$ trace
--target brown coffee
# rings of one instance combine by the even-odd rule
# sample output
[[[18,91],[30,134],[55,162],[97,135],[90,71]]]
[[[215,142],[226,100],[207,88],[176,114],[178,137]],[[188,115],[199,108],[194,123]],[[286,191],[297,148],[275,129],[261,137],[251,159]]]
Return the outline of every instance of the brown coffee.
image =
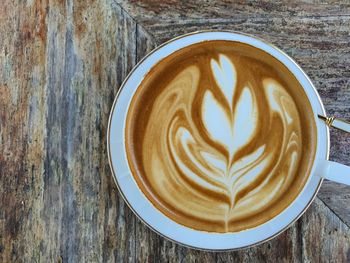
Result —
[[[316,142],[316,129],[311,106],[303,89],[295,77],[284,65],[267,53],[249,45],[230,41],[206,41],[179,50],[156,64],[144,78],[133,98],[128,113],[126,124],[126,148],[129,165],[135,180],[144,194],[159,211],[178,223],[194,229],[212,232],[234,232],[258,226],[277,215],[293,202],[304,186],[308,178],[315,154]]]

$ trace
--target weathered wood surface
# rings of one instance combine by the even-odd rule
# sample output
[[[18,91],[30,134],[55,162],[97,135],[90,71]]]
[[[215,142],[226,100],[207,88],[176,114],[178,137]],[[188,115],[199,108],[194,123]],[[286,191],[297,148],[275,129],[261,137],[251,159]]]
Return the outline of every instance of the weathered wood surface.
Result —
[[[217,28],[244,31],[264,38],[282,48],[298,62],[310,76],[324,101],[328,113],[350,119],[350,71],[348,65],[350,61],[350,4],[335,2],[326,4],[271,2],[230,3],[226,1],[163,1],[159,4],[148,1],[91,0],[87,1],[29,0],[2,0],[0,7],[0,262],[236,262],[350,262],[350,188],[326,181],[317,198],[303,217],[278,237],[262,245],[236,252],[214,253],[191,250],[168,241],[149,230],[132,214],[119,195],[111,177],[106,154],[106,133],[109,111],[118,88],[133,65],[155,46],[177,35],[200,29]],[[350,136],[340,132],[332,131],[331,159],[350,165]]]

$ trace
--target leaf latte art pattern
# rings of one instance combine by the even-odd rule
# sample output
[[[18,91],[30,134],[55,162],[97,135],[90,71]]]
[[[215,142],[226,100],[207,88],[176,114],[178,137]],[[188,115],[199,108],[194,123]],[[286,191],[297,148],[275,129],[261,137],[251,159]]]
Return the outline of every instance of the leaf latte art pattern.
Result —
[[[138,119],[138,127],[145,127],[142,133],[143,138],[140,153],[137,157],[141,165],[133,172],[143,174],[135,179],[142,190],[157,208],[172,219],[186,226],[200,230],[219,232],[239,231],[264,223],[275,215],[274,210],[283,209],[281,202],[291,190],[297,176],[303,155],[302,126],[296,102],[276,75],[254,72],[257,66],[247,67],[244,60],[223,52],[187,64],[165,81],[158,84],[162,89],[146,109],[147,118]]]

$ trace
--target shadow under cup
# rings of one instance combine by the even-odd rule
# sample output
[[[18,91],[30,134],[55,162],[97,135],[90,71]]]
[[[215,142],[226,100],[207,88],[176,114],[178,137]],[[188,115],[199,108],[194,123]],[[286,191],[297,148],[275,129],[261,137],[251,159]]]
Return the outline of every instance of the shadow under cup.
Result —
[[[314,163],[317,141],[317,130],[313,110],[304,89],[295,76],[284,64],[268,53],[251,45],[235,41],[219,40],[212,40],[189,45],[172,53],[156,63],[147,73],[133,95],[127,111],[125,126],[125,150],[128,162],[133,178],[144,195],[158,211],[177,223],[195,230],[219,233],[231,233],[253,228],[263,224],[280,214],[294,201],[304,188]]]

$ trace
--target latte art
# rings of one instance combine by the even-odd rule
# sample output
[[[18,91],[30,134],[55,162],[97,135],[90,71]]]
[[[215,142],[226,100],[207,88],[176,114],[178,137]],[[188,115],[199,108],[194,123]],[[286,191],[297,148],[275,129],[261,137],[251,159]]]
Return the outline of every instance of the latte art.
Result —
[[[287,89],[274,74],[262,74],[254,71],[261,65],[255,62],[248,63],[241,57],[234,53],[208,52],[203,59],[197,58],[187,64],[160,85],[161,91],[153,98],[153,102],[145,109],[147,116],[142,123],[133,122],[129,129],[137,128],[142,131],[140,151],[130,158],[131,162],[139,163],[139,167],[133,171],[142,175],[134,177],[140,187],[153,204],[161,211],[174,220],[187,226],[200,230],[222,232],[237,231],[251,227],[264,222],[276,214],[271,208],[287,205],[281,198],[302,187],[305,180],[296,178],[301,165],[300,161],[303,155],[302,126],[297,105]]]

